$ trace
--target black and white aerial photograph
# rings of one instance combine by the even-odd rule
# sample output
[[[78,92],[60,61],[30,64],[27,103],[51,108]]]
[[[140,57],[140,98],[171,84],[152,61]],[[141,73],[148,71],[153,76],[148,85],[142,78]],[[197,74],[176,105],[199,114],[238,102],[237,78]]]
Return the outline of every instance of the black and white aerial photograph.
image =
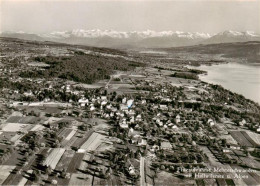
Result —
[[[177,186],[260,186],[260,0],[90,0],[0,0],[0,185],[11,186]]]

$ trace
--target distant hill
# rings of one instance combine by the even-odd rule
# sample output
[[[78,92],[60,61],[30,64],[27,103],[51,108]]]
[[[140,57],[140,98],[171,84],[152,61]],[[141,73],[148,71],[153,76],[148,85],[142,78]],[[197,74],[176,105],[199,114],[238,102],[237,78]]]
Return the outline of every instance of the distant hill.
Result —
[[[260,35],[258,35],[252,32],[243,32],[229,31],[225,31],[220,33],[219,33],[209,38],[202,42],[200,43],[204,44],[208,44],[223,43],[230,43],[239,42],[256,41],[260,41]]]
[[[260,63],[260,41],[251,41],[247,42],[239,42],[229,43],[209,44],[184,47],[179,47],[164,49],[160,49],[169,53],[173,53],[180,52],[192,54],[192,53],[201,54],[220,54],[224,57],[231,58],[236,58],[245,59],[247,62],[252,63]]]
[[[35,34],[21,33],[5,32],[4,32],[0,34],[1,37],[14,38],[28,40],[44,41],[45,39]]]

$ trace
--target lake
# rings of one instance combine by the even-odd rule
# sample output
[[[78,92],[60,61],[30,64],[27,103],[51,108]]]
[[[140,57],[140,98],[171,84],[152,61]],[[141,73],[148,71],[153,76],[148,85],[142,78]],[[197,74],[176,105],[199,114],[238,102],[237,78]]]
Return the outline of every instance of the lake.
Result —
[[[201,80],[209,83],[218,84],[231,91],[241,94],[247,98],[259,103],[260,105],[260,64],[251,64],[231,63],[227,63],[225,64],[221,64],[209,66],[206,65],[202,65],[198,67],[188,67],[191,68],[207,71],[209,73],[206,75],[201,75],[199,76]]]

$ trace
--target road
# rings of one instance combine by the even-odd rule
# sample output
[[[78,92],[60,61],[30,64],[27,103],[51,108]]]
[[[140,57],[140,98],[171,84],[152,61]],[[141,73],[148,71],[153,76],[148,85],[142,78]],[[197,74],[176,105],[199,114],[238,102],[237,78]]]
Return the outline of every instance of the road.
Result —
[[[140,186],[146,186],[147,185],[145,181],[145,158],[143,157],[141,157],[140,162]]]
[[[108,87],[114,76],[112,75],[111,75],[109,80],[105,86],[106,89],[108,89]]]

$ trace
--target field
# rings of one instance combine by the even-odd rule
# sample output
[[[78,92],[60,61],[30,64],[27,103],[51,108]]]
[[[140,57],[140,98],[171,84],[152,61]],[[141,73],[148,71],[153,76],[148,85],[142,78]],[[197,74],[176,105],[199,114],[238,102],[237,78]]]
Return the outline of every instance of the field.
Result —
[[[93,130],[91,130],[87,131],[87,132],[84,137],[85,138],[77,138],[72,145],[73,147],[80,148],[82,145],[83,144],[86,142],[93,133]]]
[[[38,124],[34,126],[30,131],[40,131],[44,129],[45,127],[41,125]]]
[[[260,178],[256,173],[244,172],[246,173],[241,173],[239,174],[249,177],[247,178],[243,178],[243,180],[246,184],[247,185],[259,185]],[[231,166],[234,170],[235,168],[239,169],[241,169],[243,168],[237,165],[232,165]],[[237,180],[236,178],[235,181]]]
[[[229,131],[232,136],[241,146],[252,147],[253,147],[253,144],[245,137],[241,131]]]
[[[8,177],[10,173],[15,167],[16,166],[1,165],[0,168],[0,185],[2,185],[7,177]]]
[[[241,131],[241,132],[245,137],[247,139],[255,146],[258,147],[260,146],[260,136],[259,134],[248,131]]]
[[[17,141],[18,140],[23,136],[19,134],[15,134],[15,136],[13,136],[10,140],[11,142],[16,143]]]
[[[79,168],[79,167],[84,156],[84,153],[76,153],[69,164],[67,170],[68,173],[76,173],[78,168]]]
[[[5,122],[8,123],[15,123],[30,124],[34,124],[38,122],[39,120],[39,118],[32,116],[21,117],[19,116],[12,116]]]
[[[90,161],[91,157],[91,154],[87,153],[85,153],[83,159],[81,160],[83,160],[80,165],[79,169],[82,170],[87,170],[85,169],[89,166],[88,165],[87,161]]]
[[[23,177],[20,181],[18,185],[20,186],[24,186],[27,182],[29,180],[25,177]],[[30,170],[26,172],[29,173],[30,173],[30,174],[34,171]]]
[[[243,162],[244,163],[249,167],[257,169],[260,169],[260,162],[255,160],[251,158],[245,157],[239,157]]]
[[[75,154],[73,150],[66,150],[62,156],[60,160],[56,166],[56,168],[54,169],[59,170],[66,169],[68,166],[74,155]]]
[[[82,185],[92,185],[92,178],[93,176],[87,174],[79,173],[73,173],[70,180],[69,185],[77,186]]]
[[[61,148],[54,148],[56,149],[52,149],[51,153],[49,154],[44,163],[44,165],[50,166],[52,169],[56,169],[55,168],[59,161],[65,151],[65,149]]]
[[[96,133],[93,133],[83,145],[82,143],[82,147],[81,145],[80,150],[90,151],[92,150],[96,150],[97,147],[102,143],[102,139],[104,139],[104,136],[100,134]]]
[[[236,144],[237,145],[238,144],[236,140],[230,135],[221,135],[220,138],[222,139],[226,139],[227,142],[232,144]]]
[[[196,185],[195,182],[195,180],[185,180],[172,176],[172,174],[171,174],[163,171],[158,173],[156,178],[154,179],[155,185],[169,185],[169,183],[174,183],[174,185],[180,185],[184,186],[185,184],[185,186],[190,185]]]
[[[15,132],[8,132],[4,131],[6,132],[0,132],[0,143],[6,143],[8,141],[12,141],[10,140],[15,138],[13,137],[15,137],[17,133]]]
[[[12,123],[11,123],[9,123],[5,124],[2,128],[2,131],[14,132],[23,131],[29,131],[33,126],[29,124]]]
[[[216,185],[217,185],[216,182],[216,180],[214,179],[205,179],[203,180],[205,185],[213,185],[211,186]]]
[[[105,85],[100,85],[96,83],[97,84],[85,84],[81,83],[76,85],[77,86],[90,89],[93,88],[91,89],[100,88],[104,86]]]
[[[59,137],[63,137],[64,140],[68,141],[73,137],[76,132],[77,131],[72,129],[66,128],[62,130],[58,135]]]

